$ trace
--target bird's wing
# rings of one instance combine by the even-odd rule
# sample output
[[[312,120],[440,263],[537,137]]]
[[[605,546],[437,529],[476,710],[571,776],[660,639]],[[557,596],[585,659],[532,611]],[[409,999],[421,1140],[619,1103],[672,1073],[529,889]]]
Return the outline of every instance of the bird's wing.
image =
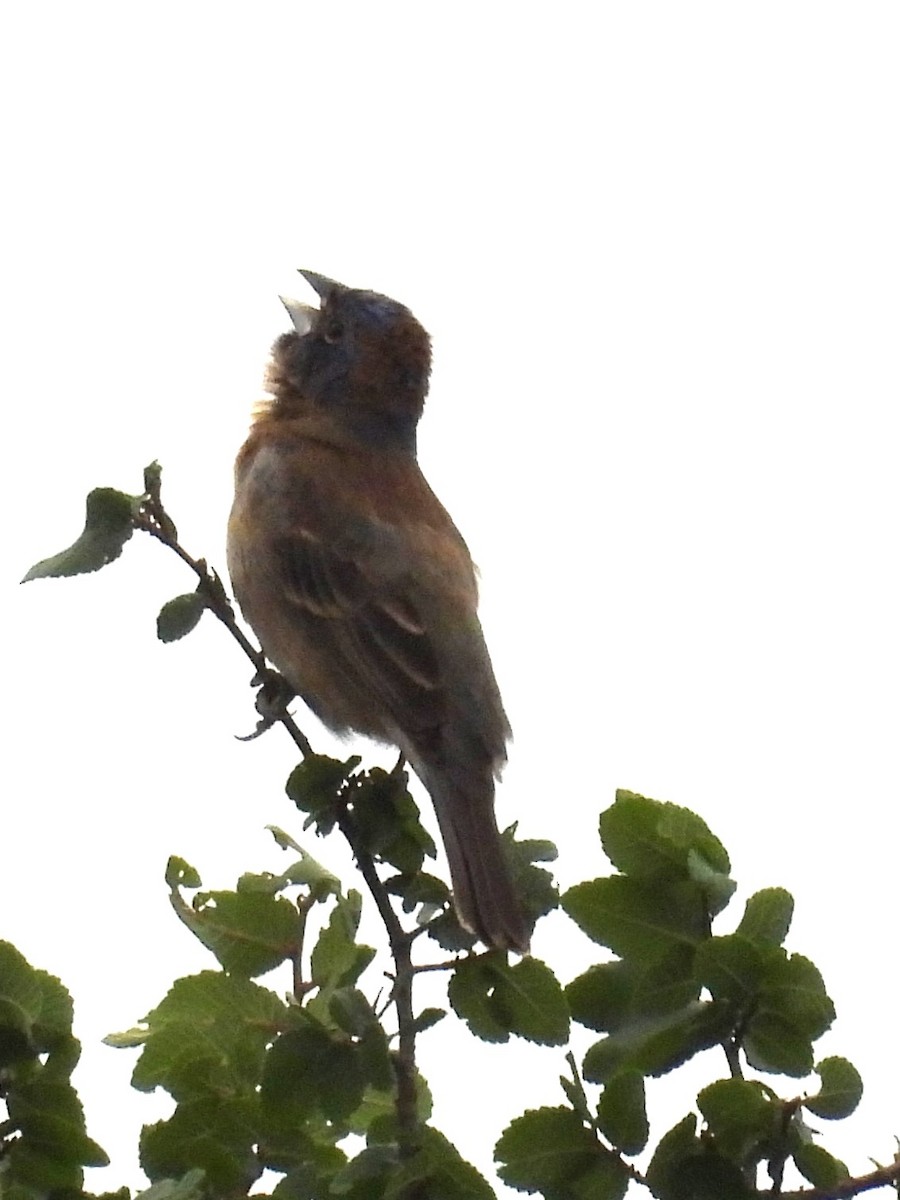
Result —
[[[324,643],[344,678],[349,678],[361,694],[369,694],[389,711],[399,728],[411,732],[436,727],[442,718],[444,702],[440,667],[425,613],[428,605],[416,602],[417,581],[403,561],[403,555],[371,552],[371,542],[378,536],[388,544],[392,530],[369,528],[365,537],[356,536],[343,545],[305,528],[293,536],[277,538],[274,546],[283,596],[296,608],[297,618]]]

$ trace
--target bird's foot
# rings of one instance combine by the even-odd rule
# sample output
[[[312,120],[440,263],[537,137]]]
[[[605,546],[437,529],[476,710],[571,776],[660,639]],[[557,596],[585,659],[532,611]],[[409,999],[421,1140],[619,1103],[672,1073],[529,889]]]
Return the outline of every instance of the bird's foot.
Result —
[[[278,672],[269,667],[257,673],[250,685],[259,688],[255,700],[255,707],[260,718],[253,732],[248,735],[238,736],[238,740],[245,741],[254,740],[289,714],[287,707],[297,694],[284,677]]]

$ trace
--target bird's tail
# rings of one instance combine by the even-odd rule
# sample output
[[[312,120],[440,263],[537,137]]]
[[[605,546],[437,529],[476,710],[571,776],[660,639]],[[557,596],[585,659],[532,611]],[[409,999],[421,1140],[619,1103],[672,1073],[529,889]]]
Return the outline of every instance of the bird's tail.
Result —
[[[446,770],[414,764],[432,797],[450,869],[455,906],[460,923],[490,947],[528,953],[529,933],[519,897],[515,889],[505,857],[493,807],[494,781],[488,770],[483,778],[471,778],[458,782]]]

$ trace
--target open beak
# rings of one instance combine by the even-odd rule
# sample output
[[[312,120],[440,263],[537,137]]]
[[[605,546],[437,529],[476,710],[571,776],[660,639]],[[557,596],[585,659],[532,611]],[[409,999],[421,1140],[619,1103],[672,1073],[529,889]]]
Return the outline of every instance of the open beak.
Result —
[[[303,302],[284,296],[279,296],[288,312],[297,334],[302,337],[309,333],[318,310]],[[320,274],[303,269],[297,269],[318,295],[323,303],[337,291],[342,289],[342,285],[331,279]]]
[[[295,330],[300,337],[304,336],[310,332],[314,320],[318,313],[318,309],[304,303],[288,297],[280,296],[281,301],[285,307],[290,317]]]
[[[303,269],[298,269],[299,272],[315,291],[322,300],[326,301],[334,292],[342,289],[342,285],[329,278],[317,273]]]

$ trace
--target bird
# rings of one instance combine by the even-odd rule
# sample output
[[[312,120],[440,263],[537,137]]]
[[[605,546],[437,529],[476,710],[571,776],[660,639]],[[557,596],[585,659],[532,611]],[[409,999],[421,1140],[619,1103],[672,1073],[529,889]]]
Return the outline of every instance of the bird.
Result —
[[[323,724],[341,737],[355,732],[398,748],[430,794],[448,861],[455,908],[460,924],[490,948],[528,953],[529,927],[504,852],[494,812],[495,785],[505,761],[511,732],[478,616],[478,579],[467,544],[418,467],[416,434],[431,376],[430,336],[406,306],[377,292],[347,286],[310,270],[299,271],[318,297],[318,307],[282,296],[292,327],[274,342],[266,376],[266,398],[256,405],[249,435],[235,463],[235,495],[228,526],[227,561],[236,601],[268,659]]]

